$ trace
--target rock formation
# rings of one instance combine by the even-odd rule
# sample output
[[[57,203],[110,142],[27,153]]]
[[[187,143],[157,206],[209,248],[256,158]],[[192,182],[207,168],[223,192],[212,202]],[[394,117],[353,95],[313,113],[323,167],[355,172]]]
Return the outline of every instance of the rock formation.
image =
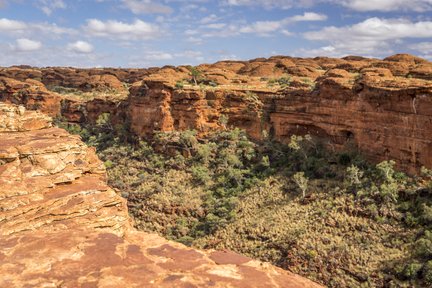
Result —
[[[37,111],[28,111],[24,107],[0,103],[0,287],[289,287],[321,287],[316,284],[292,273],[227,251],[199,251],[166,240],[158,236],[136,231],[132,228],[125,201],[105,184],[105,167],[97,157],[93,148],[86,147],[77,136],[69,135],[66,131],[52,126],[50,118]]]
[[[394,159],[403,170],[414,172],[424,165],[432,169],[432,124],[430,120],[432,113],[432,63],[418,57],[405,54],[398,54],[382,60],[353,56],[338,59],[323,57],[305,59],[281,56],[254,59],[249,61],[223,61],[212,64],[204,64],[196,67],[200,72],[200,86],[191,85],[190,69],[186,66],[139,69],[95,69],[15,67],[0,69],[0,101],[25,105],[29,109],[39,109],[53,116],[59,113],[70,122],[95,121],[101,113],[111,113],[115,123],[129,123],[133,131],[141,136],[150,136],[156,131],[169,131],[179,129],[195,129],[202,134],[214,129],[222,129],[226,126],[242,127],[256,140],[268,135],[279,141],[287,141],[292,134],[312,134],[321,137],[336,149],[355,144],[372,161]],[[89,99],[54,93],[44,88],[44,83],[47,88],[63,87],[83,92],[94,91],[96,96]],[[118,98],[105,90],[125,93],[124,87],[130,85],[129,94]]]
[[[422,166],[432,167],[432,97],[432,63],[411,55],[396,55],[383,60],[367,59],[359,57],[348,57],[344,59],[317,58],[313,59],[299,59],[279,57],[253,60],[246,62],[223,62],[202,66],[204,77],[216,81],[223,75],[227,75],[224,85],[213,87],[195,87],[188,85],[180,88],[173,84],[187,77],[181,68],[162,69],[134,84],[130,91],[129,102],[129,117],[133,131],[140,135],[151,135],[155,130],[168,131],[178,129],[195,129],[203,133],[216,127],[221,128],[220,116],[227,115],[228,125],[243,128],[255,139],[261,139],[263,135],[269,135],[280,141],[287,142],[292,134],[311,134],[327,141],[330,146],[339,149],[347,145],[355,145],[372,161],[394,159],[402,169],[412,173]],[[219,78],[213,78],[217,70]]]

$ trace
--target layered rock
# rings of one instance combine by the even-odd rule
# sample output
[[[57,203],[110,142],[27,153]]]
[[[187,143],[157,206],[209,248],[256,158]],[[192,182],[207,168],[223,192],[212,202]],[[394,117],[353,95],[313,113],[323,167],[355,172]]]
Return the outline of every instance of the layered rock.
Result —
[[[54,116],[60,114],[62,96],[47,90],[45,86],[39,81],[31,79],[26,79],[23,81],[5,77],[0,77],[0,101],[23,105],[28,109],[35,110],[39,110],[51,116]]]
[[[105,184],[105,168],[95,154],[94,149],[86,147],[79,138],[51,125],[50,119],[39,112],[27,111],[22,107],[0,103],[0,287],[7,287],[210,287],[319,287],[319,285],[291,273],[228,251],[199,251],[166,240],[158,236],[136,231],[132,227],[124,200]]]
[[[399,54],[381,60],[350,56],[339,59],[320,57],[306,59],[282,56],[255,59],[248,61],[222,61],[212,64],[204,64],[196,67],[200,72],[198,79],[201,85],[193,85],[190,68],[186,66],[142,69],[94,69],[13,67],[0,70],[0,93],[0,100],[24,105],[29,109],[39,109],[53,116],[59,114],[69,121],[80,123],[95,121],[102,113],[110,113],[115,124],[130,123],[133,132],[141,136],[149,137],[156,131],[195,129],[202,134],[214,129],[223,129],[227,126],[243,128],[255,139],[260,139],[264,135],[270,135],[276,140],[287,141],[293,133],[299,134],[310,133],[326,139],[332,147],[341,148],[347,143],[356,145],[373,161],[395,159],[401,168],[412,172],[424,165],[432,169],[430,122],[431,112],[430,102],[431,94],[432,63],[413,55]],[[39,80],[49,88],[74,89],[85,95],[60,95],[47,90]],[[133,82],[128,96],[124,89]]]
[[[432,63],[420,58],[404,54],[390,57],[383,60],[367,59],[360,57],[348,57],[344,59],[317,58],[304,60],[284,57],[275,57],[268,60],[258,59],[247,62],[220,62],[213,65],[217,71],[229,70],[228,75],[235,72],[237,76],[230,83],[216,87],[194,87],[190,85],[176,87],[173,83],[184,77],[184,73],[180,68],[167,70],[162,69],[158,73],[165,71],[162,78],[155,74],[138,83],[130,90],[129,107],[129,116],[133,131],[140,135],[150,136],[154,131],[169,131],[179,129],[195,129],[202,133],[206,133],[210,129],[224,128],[219,118],[224,115],[228,117],[228,125],[243,128],[255,139],[260,139],[264,135],[269,135],[280,141],[287,142],[292,134],[311,134],[327,141],[331,147],[341,149],[348,145],[355,145],[372,161],[392,159],[397,161],[399,167],[409,172],[416,172],[421,166],[432,167],[432,102],[432,82],[428,80],[431,76]],[[289,84],[281,85],[268,81],[282,75],[289,75]],[[202,66],[205,75],[211,75],[212,65]]]

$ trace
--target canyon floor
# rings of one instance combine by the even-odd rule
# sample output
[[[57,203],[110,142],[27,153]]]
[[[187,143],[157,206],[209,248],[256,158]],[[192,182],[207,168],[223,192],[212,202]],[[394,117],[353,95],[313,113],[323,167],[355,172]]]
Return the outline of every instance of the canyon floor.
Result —
[[[382,60],[351,56],[340,59],[322,57],[306,59],[281,56],[243,61],[225,61],[193,67],[188,66],[141,69],[96,69],[12,67],[0,69],[0,101],[23,106],[2,106],[6,126],[1,126],[0,183],[3,193],[0,223],[3,236],[0,257],[8,262],[0,268],[6,284],[19,285],[28,281],[41,285],[47,280],[68,286],[84,285],[86,281],[102,286],[112,280],[170,286],[172,281],[180,284],[258,287],[315,285],[292,272],[329,287],[424,287],[432,284],[432,173],[428,168],[432,168],[432,62],[406,54],[398,54]],[[97,150],[87,149],[77,136],[69,136],[63,129],[51,128],[47,117],[28,110],[38,110],[54,117],[54,124],[80,136],[85,143]],[[133,278],[139,269],[167,277]],[[76,267],[86,262],[90,268],[76,277]],[[145,232],[133,231],[126,212],[126,205],[137,229]],[[58,265],[60,274],[51,275],[47,266]],[[106,261],[98,261],[98,254],[111,251]],[[154,233],[183,244],[175,244],[148,233]],[[45,264],[35,269],[32,262],[35,258]],[[291,272],[285,271],[249,258],[271,263]],[[66,240],[74,230],[78,236]],[[105,168],[109,187],[104,185]],[[60,280],[70,268],[69,277]]]

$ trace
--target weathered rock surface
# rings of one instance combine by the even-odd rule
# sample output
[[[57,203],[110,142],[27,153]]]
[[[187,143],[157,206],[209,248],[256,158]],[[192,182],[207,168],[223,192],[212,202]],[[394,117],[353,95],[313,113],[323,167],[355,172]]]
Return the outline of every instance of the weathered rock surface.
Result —
[[[199,251],[166,240],[158,236],[136,231],[132,228],[125,201],[106,185],[104,167],[91,148],[86,147],[77,136],[70,135],[64,130],[52,127],[49,118],[38,112],[7,104],[0,104],[0,287],[321,287],[316,284],[292,273],[227,251]]]
[[[61,96],[46,89],[42,83],[36,80],[30,79],[26,79],[23,81],[5,77],[0,77],[0,101],[23,105],[28,109],[35,110],[39,110],[51,116],[54,116],[60,114],[61,106]]]

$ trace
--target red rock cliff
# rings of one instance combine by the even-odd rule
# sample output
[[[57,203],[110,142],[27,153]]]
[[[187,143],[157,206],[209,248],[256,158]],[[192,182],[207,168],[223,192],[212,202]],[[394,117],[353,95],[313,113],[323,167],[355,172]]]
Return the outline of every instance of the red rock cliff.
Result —
[[[259,140],[265,133],[281,141],[288,141],[292,134],[311,134],[326,139],[332,147],[341,148],[348,142],[353,143],[368,157],[374,161],[394,158],[402,169],[413,172],[422,166],[432,167],[432,62],[408,55],[396,55],[383,60],[349,57],[342,59],[319,58],[303,59],[280,57],[253,60],[248,62],[221,62],[211,65],[203,65],[199,67],[207,80],[217,81],[224,84],[217,87],[185,85],[178,87],[179,80],[190,78],[183,68],[165,68],[137,83],[130,89],[129,104],[129,115],[133,131],[140,135],[150,135],[155,131],[169,131],[177,129],[195,129],[203,133],[210,129],[222,128],[221,115],[228,116],[228,125],[243,128],[253,137]]]
[[[195,129],[202,133],[227,126],[243,127],[253,138],[259,139],[267,134],[281,141],[287,141],[291,135],[309,133],[326,139],[334,148],[341,148],[348,142],[354,143],[373,161],[395,159],[401,168],[411,172],[424,165],[432,169],[431,99],[432,95],[432,63],[420,58],[405,54],[399,54],[380,60],[353,56],[337,59],[322,57],[307,59],[279,56],[242,61],[222,61],[217,63],[199,65],[201,86],[190,85],[191,79],[189,68],[185,66],[144,69],[96,69],[50,68],[39,69],[16,67],[0,69],[0,101],[24,105],[29,109],[39,109],[53,116],[60,114],[71,122],[95,121],[101,113],[111,113],[116,123],[129,122],[134,132],[142,136],[150,136],[156,131],[169,131],[177,129]],[[60,95],[46,89],[44,84],[48,87],[75,89],[80,93],[96,93],[96,97],[90,99]],[[116,98],[106,91],[117,91],[124,97]],[[127,99],[124,88],[134,82]]]

